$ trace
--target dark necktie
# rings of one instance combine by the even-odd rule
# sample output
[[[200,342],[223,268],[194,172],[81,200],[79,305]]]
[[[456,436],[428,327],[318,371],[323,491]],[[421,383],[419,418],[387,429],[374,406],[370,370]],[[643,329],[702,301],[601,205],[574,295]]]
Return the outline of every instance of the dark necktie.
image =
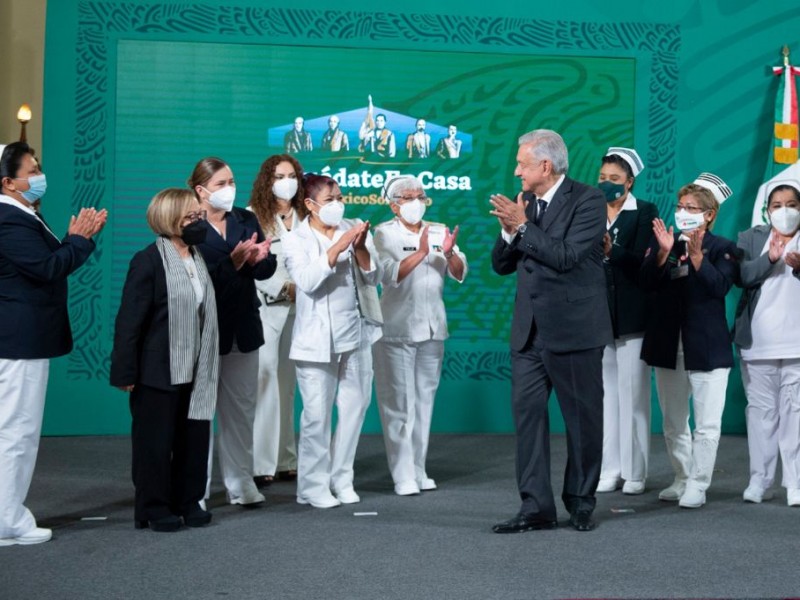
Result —
[[[537,226],[541,224],[548,205],[546,201],[542,199],[537,199],[538,208],[536,218],[534,222]]]

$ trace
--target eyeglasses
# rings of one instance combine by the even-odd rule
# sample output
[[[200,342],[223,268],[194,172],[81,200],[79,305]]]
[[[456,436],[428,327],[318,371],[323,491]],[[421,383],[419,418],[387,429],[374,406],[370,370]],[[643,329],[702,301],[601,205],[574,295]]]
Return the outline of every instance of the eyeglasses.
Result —
[[[707,211],[705,208],[687,205],[678,204],[674,207],[676,211],[685,210],[690,213],[699,213]]]
[[[424,195],[418,196],[392,196],[398,203],[403,203],[412,201],[416,200],[420,200],[422,202],[427,204],[429,202],[430,198]]]
[[[198,211],[193,211],[188,213],[183,217],[183,221],[188,221],[191,223],[201,220],[206,220],[207,216],[207,210],[200,210]]]

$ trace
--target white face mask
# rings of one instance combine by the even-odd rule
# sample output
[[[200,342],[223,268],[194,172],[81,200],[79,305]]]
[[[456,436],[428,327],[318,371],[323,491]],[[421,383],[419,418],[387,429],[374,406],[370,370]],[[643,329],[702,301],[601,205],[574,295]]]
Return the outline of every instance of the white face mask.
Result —
[[[404,203],[399,206],[399,212],[402,219],[410,225],[416,225],[421,221],[424,215],[426,208],[425,204],[420,199],[415,199]]]
[[[345,210],[345,206],[343,202],[336,200],[321,206],[316,202],[312,200],[313,203],[320,207],[320,208],[317,214],[320,220],[326,225],[332,227],[337,227],[341,222],[343,218]]]
[[[705,223],[705,213],[689,213],[686,209],[682,209],[675,213],[675,221],[677,228],[684,232],[696,229]]]
[[[800,224],[800,210],[790,207],[785,206],[775,210],[769,214],[769,219],[772,227],[782,234],[787,236],[794,234]]]
[[[275,180],[272,190],[277,199],[289,201],[295,196],[298,188],[298,183],[297,179],[285,177],[286,178]]]
[[[213,192],[211,192],[203,187],[210,195],[208,202],[213,207],[227,212],[231,210],[235,201],[236,189],[234,186],[227,186]]]

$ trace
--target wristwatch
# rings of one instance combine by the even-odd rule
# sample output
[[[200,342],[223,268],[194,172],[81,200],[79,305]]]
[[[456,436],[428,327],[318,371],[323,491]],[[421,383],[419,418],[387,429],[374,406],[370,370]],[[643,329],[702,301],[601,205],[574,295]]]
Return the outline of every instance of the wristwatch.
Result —
[[[524,234],[527,229],[527,222],[525,222],[518,227],[516,233],[519,234]]]

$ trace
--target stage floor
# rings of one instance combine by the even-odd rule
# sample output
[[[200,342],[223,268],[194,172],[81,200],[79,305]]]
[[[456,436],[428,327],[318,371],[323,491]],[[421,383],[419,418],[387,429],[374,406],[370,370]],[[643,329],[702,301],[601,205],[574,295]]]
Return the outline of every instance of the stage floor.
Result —
[[[512,535],[492,534],[491,524],[515,515],[519,505],[514,483],[514,437],[499,435],[437,435],[432,438],[428,473],[439,483],[439,490],[412,497],[395,496],[387,469],[381,436],[364,436],[359,447],[354,478],[362,503],[323,511],[296,504],[294,483],[276,483],[266,490],[267,505],[253,510],[228,505],[217,479],[210,505],[215,517],[210,527],[165,534],[134,530],[128,437],[43,438],[28,505],[43,526],[54,528],[54,541],[36,546],[0,548],[0,597],[5,599],[176,598],[382,599],[387,598],[526,598],[784,597],[800,595],[798,560],[800,509],[786,507],[784,489],[777,488],[776,499],[759,505],[742,503],[741,494],[748,480],[747,442],[743,436],[723,436],[707,506],[691,511],[657,500],[658,491],[673,480],[661,436],[654,436],[646,494],[627,497],[618,492],[598,495],[597,530],[581,534],[566,526],[567,515],[561,506],[559,529]],[[554,436],[552,447],[553,483],[558,498],[566,456],[564,436]]]

